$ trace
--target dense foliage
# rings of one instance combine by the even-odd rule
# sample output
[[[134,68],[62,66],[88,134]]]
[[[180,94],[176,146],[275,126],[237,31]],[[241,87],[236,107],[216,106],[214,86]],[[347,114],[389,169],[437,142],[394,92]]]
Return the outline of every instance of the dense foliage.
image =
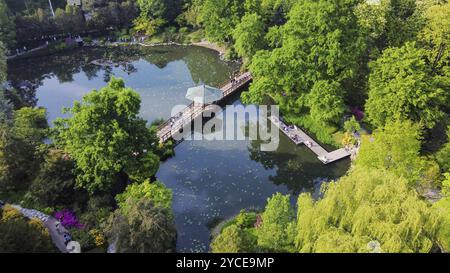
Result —
[[[314,201],[309,193],[301,194],[298,199],[297,217],[295,217],[289,203],[289,196],[275,195],[270,199],[264,211],[261,215],[262,223],[256,226],[251,230],[234,225],[223,229],[220,235],[212,242],[212,249],[216,251],[243,252],[247,250],[293,252],[389,252],[393,253],[404,252],[428,252],[434,249],[437,245],[441,222],[437,212],[432,209],[430,205],[420,199],[417,193],[408,186],[408,181],[383,170],[358,167],[346,176],[325,186],[324,195],[320,200]],[[257,235],[257,240],[244,240],[249,233]]]
[[[54,17],[46,0],[0,0],[0,195],[48,211],[70,211],[79,216],[81,226],[72,226],[72,233],[82,244],[83,249],[105,248],[107,241],[114,244],[119,252],[170,252],[174,250],[176,235],[172,210],[172,192],[154,178],[160,158],[172,154],[158,143],[154,131],[139,117],[140,97],[121,80],[113,78],[106,87],[91,92],[69,110],[70,117],[58,120],[50,135],[44,109],[33,107],[35,103],[17,103],[12,89],[5,98],[2,85],[7,78],[5,53],[39,42],[44,36],[95,33],[107,35],[111,29],[122,36],[145,35],[151,39],[160,34],[166,41],[190,33],[195,41],[206,38],[227,48],[226,58],[243,58],[243,67],[252,73],[253,81],[248,91],[241,96],[245,103],[263,103],[268,99],[280,106],[281,112],[287,121],[307,129],[324,143],[351,146],[361,143],[349,174],[324,186],[322,194],[316,201],[307,193],[300,194],[294,209],[288,196],[274,194],[262,212],[242,212],[226,223],[212,240],[211,252],[427,252],[450,249],[450,141],[449,113],[450,91],[450,2],[443,0],[385,0],[375,1],[353,0],[338,1],[322,0],[117,0],[83,0],[81,6],[66,5],[65,0],[53,0]],[[9,208],[0,221],[0,251],[52,251],[45,229],[34,220],[28,221]],[[428,192],[436,193],[440,200],[430,205]],[[60,79],[71,77],[69,73],[61,73]],[[44,142],[50,136],[54,143]]]
[[[52,243],[49,233],[43,224],[36,219],[29,220],[23,217],[20,212],[13,208],[8,206],[0,208],[0,253],[42,253],[57,252],[56,248]]]
[[[70,34],[75,35],[90,32],[107,33],[109,28],[120,29],[131,26],[134,19],[138,14],[138,9],[134,0],[105,1],[103,0],[81,0],[82,6],[70,5],[66,5],[66,0],[52,0],[52,4],[54,16],[51,11],[48,0],[30,1],[17,1],[7,0],[8,26],[4,26],[8,31],[7,35],[3,35],[3,26],[0,30],[2,39],[8,40],[7,44],[9,48],[13,49],[16,41],[21,45],[32,43],[36,40],[48,35],[65,35]],[[6,0],[0,1],[0,22],[4,22],[4,9],[2,3]]]
[[[98,191],[104,191],[111,190],[124,175],[134,180],[142,180],[152,177],[157,171],[159,164],[159,159],[152,151],[157,142],[156,138],[146,126],[146,122],[138,116],[140,108],[140,99],[138,94],[131,89],[125,87],[123,80],[117,79],[112,79],[107,87],[92,92],[85,96],[81,102],[76,102],[70,112],[72,117],[56,121],[56,134],[55,139],[56,143],[67,151],[75,161],[77,173],[76,185],[87,190],[91,193]]]
[[[122,210],[116,210],[109,220],[106,230],[109,237],[116,247],[118,253],[160,253],[173,252],[176,239],[176,232],[172,217],[166,217],[171,211],[160,206],[155,206],[151,200],[142,199],[128,199],[126,202],[127,210],[125,214]]]
[[[343,102],[346,97],[345,89],[352,86],[352,81],[357,73],[358,61],[366,45],[357,27],[357,19],[352,11],[359,1],[343,1],[339,2],[323,1],[300,1],[289,11],[287,23],[278,29],[281,42],[279,46],[272,50],[264,50],[257,52],[253,59],[250,69],[254,77],[254,81],[250,88],[249,92],[244,94],[244,100],[248,102],[260,102],[267,94],[277,103],[287,119],[305,127],[316,133],[320,140],[329,141],[327,137],[335,130],[341,116],[345,109]]]
[[[170,210],[172,203],[172,194],[171,190],[167,188],[160,182],[156,181],[151,183],[147,180],[141,183],[135,183],[128,186],[123,193],[117,195],[116,198],[119,207],[121,211],[125,213],[130,210],[128,199],[135,200],[145,199],[152,202],[153,206],[158,207],[164,208]]]
[[[426,63],[425,54],[425,50],[416,48],[415,43],[407,43],[400,48],[390,48],[385,50],[380,58],[379,58],[371,64],[371,71],[369,82],[369,98],[366,104],[366,110],[370,122],[379,127],[384,125],[387,120],[402,120],[409,119],[420,123],[428,128],[432,128],[446,115],[442,110],[447,103],[448,91],[450,87],[448,79],[444,79],[439,75],[435,75],[431,66]]]
[[[327,186],[324,196],[321,200],[314,202],[308,194],[303,194],[299,197],[298,204],[297,230],[296,245],[299,252],[372,252],[371,242],[375,241],[379,246],[379,251],[386,252],[429,252],[436,241],[436,235],[439,229],[439,219],[426,203],[419,199],[416,192],[409,188],[406,180],[384,171],[365,168],[358,168],[335,183],[331,183]]]
[[[25,107],[13,112],[13,119],[10,125],[4,123],[0,124],[0,184],[4,190],[22,190],[27,188],[39,167],[39,163],[43,155],[40,147],[47,134],[48,126],[46,118],[46,110],[41,108],[31,108]]]

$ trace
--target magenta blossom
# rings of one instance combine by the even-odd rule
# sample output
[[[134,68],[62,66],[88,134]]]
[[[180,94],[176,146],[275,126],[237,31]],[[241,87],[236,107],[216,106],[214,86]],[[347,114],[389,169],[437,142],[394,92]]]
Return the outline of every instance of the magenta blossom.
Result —
[[[355,107],[349,107],[350,112],[353,114],[358,121],[362,120],[364,116],[364,112],[360,110],[358,106],[353,106]]]
[[[78,219],[76,217],[75,213],[67,209],[65,209],[55,212],[54,217],[61,222],[62,225],[66,228],[70,228],[74,227],[79,229],[84,228],[84,225],[80,223]]]

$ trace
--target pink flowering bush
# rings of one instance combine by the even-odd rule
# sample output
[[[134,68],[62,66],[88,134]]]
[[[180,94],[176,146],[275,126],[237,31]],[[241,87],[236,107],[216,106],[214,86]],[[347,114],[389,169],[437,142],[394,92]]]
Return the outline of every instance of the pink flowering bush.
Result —
[[[78,219],[76,217],[75,213],[67,209],[65,209],[55,212],[54,217],[60,221],[62,225],[66,228],[80,228],[78,229],[84,228],[84,225],[80,223]]]

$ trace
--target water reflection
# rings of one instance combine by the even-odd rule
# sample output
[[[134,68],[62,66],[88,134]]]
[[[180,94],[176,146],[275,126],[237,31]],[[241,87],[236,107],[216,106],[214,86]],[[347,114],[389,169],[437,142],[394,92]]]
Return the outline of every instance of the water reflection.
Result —
[[[79,49],[70,53],[62,53],[54,56],[12,61],[9,65],[9,79],[15,87],[24,81],[31,81],[36,82],[36,88],[27,92],[20,91],[16,96],[16,105],[20,103],[24,106],[35,106],[38,97],[38,105],[47,107],[50,121],[61,115],[61,108],[71,106],[74,100],[80,100],[83,95],[94,89],[98,89],[104,86],[112,76],[124,78],[127,85],[140,93],[142,101],[141,115],[150,122],[156,119],[170,117],[172,107],[177,104],[187,104],[191,103],[184,98],[187,88],[194,86],[202,82],[214,86],[224,82],[237,67],[221,61],[217,53],[207,49],[196,47],[155,47],[149,48],[133,47]],[[101,66],[91,63],[97,60],[109,60],[111,65]]]
[[[280,145],[275,152],[261,152],[259,140],[227,141],[185,141],[176,147],[176,156],[163,163],[156,176],[174,191],[173,206],[178,233],[177,250],[185,252],[208,251],[211,226],[221,220],[226,219],[238,213],[243,208],[263,208],[267,199],[275,192],[290,193],[295,195],[303,191],[310,191],[317,194],[321,181],[335,178],[343,175],[349,166],[346,160],[325,166],[316,159],[315,155],[303,147],[297,147],[280,133]],[[111,76],[123,77],[127,85],[139,92],[142,101],[141,116],[150,121],[159,118],[169,118],[173,105],[190,103],[185,98],[186,89],[202,82],[215,86],[225,81],[236,68],[219,60],[217,53],[197,47],[176,47],[172,48],[150,48],[84,49],[68,54],[60,54],[50,58],[38,58],[21,61],[15,61],[9,64],[10,80],[17,83],[25,80],[37,82],[38,88],[27,96],[23,94],[24,99],[38,99],[37,105],[47,107],[49,119],[53,120],[61,115],[61,108],[71,106],[74,100],[80,100],[89,90],[102,88]],[[118,64],[107,67],[98,66],[90,63],[99,59],[108,59]],[[235,100],[233,104],[240,104],[239,100]],[[244,131],[246,127],[237,127]]]
[[[344,174],[350,163],[346,160],[325,166],[317,159],[315,155],[304,147],[296,147],[284,134],[280,134],[280,144],[277,150],[273,152],[261,152],[259,140],[228,141],[224,140],[204,141],[183,141],[176,149],[176,157],[170,159],[162,165],[156,176],[174,190],[174,208],[178,233],[178,251],[185,252],[200,252],[209,250],[210,234],[210,229],[213,224],[237,214],[242,208],[253,209],[261,209],[265,206],[267,198],[276,192],[293,195],[292,202],[295,203],[295,196],[299,193],[305,191],[311,192],[317,197],[320,193],[320,186],[322,182],[334,179]],[[243,124],[246,120],[237,120],[236,122]],[[246,127],[236,127],[245,132]],[[241,104],[238,99],[234,104]]]

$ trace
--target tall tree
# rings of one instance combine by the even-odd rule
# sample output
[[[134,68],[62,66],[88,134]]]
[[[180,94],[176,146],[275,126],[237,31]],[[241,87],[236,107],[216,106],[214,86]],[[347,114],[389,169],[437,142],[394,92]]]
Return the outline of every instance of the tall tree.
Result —
[[[308,100],[308,95],[317,81],[329,81],[333,90],[333,97],[339,102],[343,101],[346,95],[343,91],[349,86],[358,68],[358,62],[365,46],[358,27],[357,19],[352,10],[361,1],[318,1],[306,0],[296,2],[290,12],[287,23],[279,29],[282,35],[281,46],[271,51],[259,51],[253,58],[250,67],[254,80],[249,92],[242,94],[245,102],[256,102],[268,95],[272,97],[284,113],[288,120],[311,129],[315,134],[328,129],[311,121],[309,114],[311,107],[317,107],[308,103],[318,102],[314,99]],[[318,93],[311,97],[323,96],[322,90],[316,89]],[[336,115],[331,122],[339,122]],[[328,87],[326,92],[332,90]]]
[[[29,192],[33,199],[37,201],[37,203],[43,207],[47,207],[68,206],[72,205],[76,198],[74,187],[75,187],[74,162],[67,154],[60,150],[49,150],[40,166],[39,170],[35,178],[30,185]]]
[[[246,253],[253,252],[256,244],[256,237],[249,232],[241,228],[236,225],[231,225],[224,228],[211,244],[211,253]]]
[[[76,185],[87,190],[91,193],[110,190],[124,173],[134,180],[142,181],[153,176],[157,171],[159,164],[159,158],[152,152],[158,141],[146,126],[146,122],[138,116],[141,102],[139,95],[130,88],[126,88],[123,80],[113,78],[106,87],[99,90],[95,90],[83,97],[82,102],[75,102],[73,107],[70,111],[72,117],[55,121],[55,141],[62,148],[69,152],[75,161],[77,174]]]
[[[43,141],[47,137],[48,129],[45,109],[24,107],[14,112],[12,125],[0,124],[0,184],[4,190],[21,190],[26,189],[38,170],[42,155],[41,151],[39,148]]]
[[[130,204],[126,201],[130,199],[135,200],[145,199],[151,201],[155,207],[161,207],[170,210],[172,205],[172,191],[166,187],[162,183],[157,181],[151,183],[147,180],[141,183],[134,183],[128,186],[124,192],[115,196],[118,204],[123,213],[129,211],[128,204]]]
[[[0,0],[0,42],[1,42],[9,48],[12,48],[15,44],[15,27],[14,20],[8,13],[8,7],[5,2],[5,0]]]
[[[419,125],[413,123],[409,121],[396,121],[387,123],[385,127],[374,132],[372,138],[363,142],[356,161],[356,165],[369,168],[384,169],[394,173],[398,176],[406,179],[412,183],[416,183],[420,180],[423,169],[423,162],[420,157],[421,141],[421,131]]]
[[[258,246],[267,251],[282,252],[292,252],[294,248],[293,241],[295,230],[295,213],[291,206],[289,194],[285,196],[279,193],[275,194],[269,199],[262,216],[262,225],[257,230],[258,239],[257,240]]]
[[[211,41],[220,42],[227,42],[231,44],[233,32],[236,26],[240,22],[240,18],[244,15],[243,5],[242,1],[236,0],[204,0],[201,11],[200,18],[205,30],[207,36]]]
[[[137,3],[143,17],[150,19],[162,19],[170,23],[174,20],[181,10],[181,0],[137,0]]]
[[[387,121],[398,119],[402,120],[409,119],[420,123],[427,128],[432,128],[438,121],[444,117],[443,108],[447,101],[449,84],[447,80],[435,76],[431,67],[426,63],[424,50],[416,47],[415,43],[407,43],[399,48],[390,48],[385,50],[380,58],[379,58],[371,64],[371,70],[369,80],[369,95],[366,105],[366,110],[369,120],[376,126],[383,126]]]
[[[405,0],[389,0],[389,8],[386,14],[386,25],[385,42],[386,46],[395,47],[400,47],[406,42],[411,41],[415,41],[418,34],[422,28],[424,23],[424,11],[421,2],[426,2],[428,1]]]
[[[116,210],[109,220],[106,230],[108,236],[112,242],[115,242],[118,253],[164,253],[173,252],[176,241],[176,232],[172,216],[169,217],[170,213],[167,209],[160,207],[155,207],[152,201],[143,198],[139,200],[127,200],[129,209],[125,215],[120,210]]]
[[[236,27],[235,31],[233,33],[233,37],[235,41],[234,47],[235,47],[237,53],[242,57],[249,59],[253,56],[256,52],[264,47],[265,27],[264,23],[259,15],[255,13],[251,13],[244,16],[241,21]]]
[[[419,35],[420,40],[425,47],[428,60],[428,62],[432,64],[433,68],[441,68],[446,66],[449,71],[450,53],[450,2],[439,5],[434,5],[428,8],[425,14],[426,20],[425,26]]]

